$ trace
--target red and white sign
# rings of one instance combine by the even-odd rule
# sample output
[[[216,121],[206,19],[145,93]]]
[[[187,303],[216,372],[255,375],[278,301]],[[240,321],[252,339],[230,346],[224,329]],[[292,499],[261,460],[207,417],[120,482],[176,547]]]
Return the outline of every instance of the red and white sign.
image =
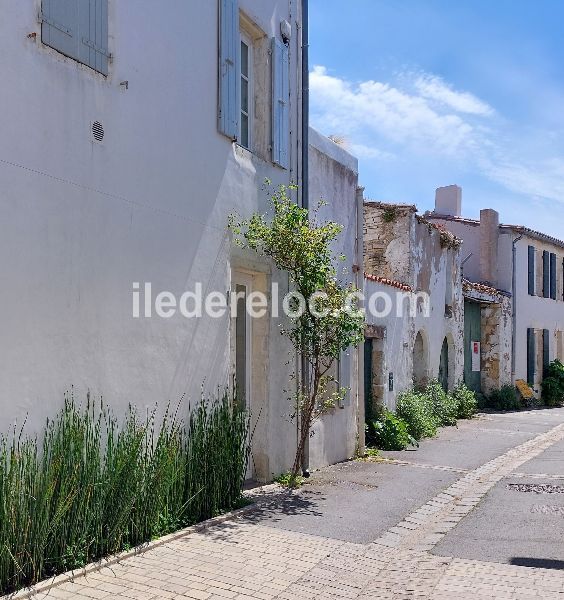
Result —
[[[477,341],[471,341],[472,363],[472,372],[481,372],[481,343]]]

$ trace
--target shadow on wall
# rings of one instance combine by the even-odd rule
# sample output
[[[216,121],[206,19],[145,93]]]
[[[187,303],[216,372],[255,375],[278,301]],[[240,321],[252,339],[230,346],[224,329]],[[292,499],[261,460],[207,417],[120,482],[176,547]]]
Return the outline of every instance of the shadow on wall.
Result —
[[[424,330],[420,330],[416,336],[413,351],[413,382],[415,387],[422,387],[426,386],[429,380],[428,373],[428,341],[426,333]]]

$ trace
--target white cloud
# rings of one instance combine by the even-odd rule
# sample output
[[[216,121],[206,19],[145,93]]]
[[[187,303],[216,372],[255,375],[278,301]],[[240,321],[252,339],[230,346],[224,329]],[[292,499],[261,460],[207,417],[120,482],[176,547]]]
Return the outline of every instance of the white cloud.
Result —
[[[462,154],[479,144],[479,132],[472,124],[456,114],[437,110],[428,99],[420,95],[411,94],[389,84],[371,80],[355,84],[328,74],[326,67],[316,66],[310,76],[310,85],[312,96],[312,114],[315,125],[341,133],[368,147],[374,144],[365,142],[370,138],[382,138],[392,143],[439,154],[453,155]]]
[[[513,192],[529,196],[562,202],[564,201],[564,159],[558,158],[553,158],[534,162],[530,164],[525,164],[519,161],[502,160],[498,162],[488,161],[482,165],[484,173],[492,180],[502,185],[507,189]]]
[[[360,143],[346,143],[345,146],[352,154],[359,158],[385,160],[389,160],[395,158],[395,155],[391,153],[372,146],[367,145]]]
[[[416,89],[422,97],[433,100],[452,109],[457,112],[483,116],[490,116],[494,114],[493,108],[472,94],[467,92],[461,92],[457,91],[438,77],[424,74],[417,77],[414,83]]]

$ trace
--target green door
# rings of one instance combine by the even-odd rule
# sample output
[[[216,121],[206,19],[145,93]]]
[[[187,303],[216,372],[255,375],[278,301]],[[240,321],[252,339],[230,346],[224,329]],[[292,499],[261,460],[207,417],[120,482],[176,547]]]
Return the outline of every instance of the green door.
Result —
[[[448,340],[445,338],[443,342],[440,359],[438,379],[445,392],[448,392],[449,372],[449,349]]]
[[[366,420],[371,420],[373,416],[372,389],[373,370],[372,369],[373,339],[369,338],[365,338],[364,347],[364,389],[365,411],[365,416]]]
[[[465,300],[464,337],[464,357],[465,361],[464,366],[464,380],[468,388],[478,393],[481,393],[481,371],[473,371],[472,365],[473,343],[477,342],[481,343],[481,307],[479,303]]]

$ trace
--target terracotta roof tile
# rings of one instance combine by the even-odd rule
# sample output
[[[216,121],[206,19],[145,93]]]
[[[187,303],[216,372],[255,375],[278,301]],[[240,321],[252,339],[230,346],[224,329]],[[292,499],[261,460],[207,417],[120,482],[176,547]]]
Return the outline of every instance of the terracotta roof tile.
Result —
[[[365,279],[393,287],[404,291],[411,292],[413,291],[411,287],[407,285],[397,281],[391,279],[378,276],[372,275],[365,273]]]

